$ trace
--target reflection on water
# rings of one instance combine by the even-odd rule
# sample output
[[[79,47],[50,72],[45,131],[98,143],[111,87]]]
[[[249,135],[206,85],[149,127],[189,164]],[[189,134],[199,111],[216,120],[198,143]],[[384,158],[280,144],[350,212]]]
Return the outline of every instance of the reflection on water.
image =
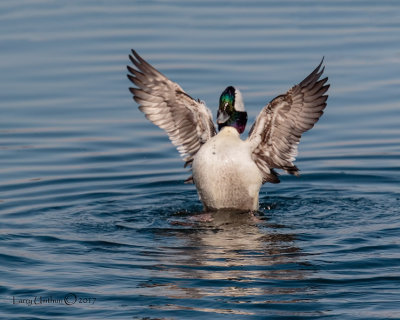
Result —
[[[294,307],[297,303],[310,303],[313,299],[308,296],[311,288],[298,284],[306,284],[303,280],[311,276],[316,271],[305,259],[301,249],[295,245],[296,235],[292,233],[287,233],[288,227],[281,225],[270,225],[262,213],[242,213],[224,211],[187,216],[179,222],[175,220],[169,221],[174,225],[181,224],[187,227],[182,229],[156,230],[154,236],[163,238],[170,237],[169,241],[181,243],[179,247],[163,247],[163,254],[158,253],[152,257],[157,259],[157,268],[152,271],[152,279],[142,284],[147,296],[166,296],[172,299],[197,299],[209,297],[226,301],[236,305],[251,303],[259,305],[268,304],[292,304],[293,311],[288,310],[283,314],[288,315],[299,314]],[[239,314],[254,314],[249,311],[214,308],[211,312]],[[167,306],[161,305],[151,307],[171,310],[183,308],[171,302]],[[193,305],[185,308],[204,312],[212,309]]]

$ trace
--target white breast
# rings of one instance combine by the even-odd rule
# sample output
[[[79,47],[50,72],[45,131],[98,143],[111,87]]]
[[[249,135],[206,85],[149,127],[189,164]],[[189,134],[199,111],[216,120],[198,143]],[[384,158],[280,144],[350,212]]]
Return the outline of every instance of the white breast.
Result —
[[[205,144],[201,148],[195,156],[192,168],[193,172],[193,177],[201,200],[206,210],[216,210],[225,208],[245,210],[258,210],[258,196],[260,188],[262,184],[262,174],[252,159],[250,149],[248,143],[240,139],[239,134],[235,128],[231,127],[224,127],[220,133],[212,138]]]

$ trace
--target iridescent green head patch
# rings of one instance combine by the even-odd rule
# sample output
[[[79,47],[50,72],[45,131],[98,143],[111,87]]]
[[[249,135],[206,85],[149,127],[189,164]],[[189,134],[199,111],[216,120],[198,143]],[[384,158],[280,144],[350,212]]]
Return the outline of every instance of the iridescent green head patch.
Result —
[[[228,86],[223,92],[220,97],[219,109],[222,111],[223,110],[227,112],[231,112],[234,110],[235,94],[235,90],[232,86]]]

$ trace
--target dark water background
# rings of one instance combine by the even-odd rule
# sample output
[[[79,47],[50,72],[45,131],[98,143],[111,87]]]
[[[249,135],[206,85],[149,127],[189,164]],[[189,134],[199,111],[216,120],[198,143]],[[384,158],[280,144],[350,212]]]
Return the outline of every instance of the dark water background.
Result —
[[[400,1],[99,1],[3,0],[0,6],[0,319],[326,319],[400,319]],[[214,222],[200,222],[195,218],[201,209],[194,186],[182,184],[187,175],[177,152],[163,132],[146,121],[129,95],[125,67],[132,47],[194,97],[204,99],[215,115],[218,96],[230,84],[241,87],[251,123],[265,103],[305,77],[325,55],[326,70],[331,86],[326,113],[317,125],[301,139],[297,164],[302,171],[301,178],[282,176],[282,184],[263,186],[260,196],[261,209],[256,218],[227,214],[214,217]]]

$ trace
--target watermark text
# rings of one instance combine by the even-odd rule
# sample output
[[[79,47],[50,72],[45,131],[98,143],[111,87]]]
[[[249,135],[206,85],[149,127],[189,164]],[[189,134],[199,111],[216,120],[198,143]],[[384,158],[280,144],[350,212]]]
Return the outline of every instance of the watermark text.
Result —
[[[18,297],[12,296],[12,304],[17,305],[35,306],[52,305],[69,305],[67,306],[76,305],[93,305],[96,301],[96,297],[83,296],[73,293],[69,293],[63,296],[44,296],[22,297]]]

